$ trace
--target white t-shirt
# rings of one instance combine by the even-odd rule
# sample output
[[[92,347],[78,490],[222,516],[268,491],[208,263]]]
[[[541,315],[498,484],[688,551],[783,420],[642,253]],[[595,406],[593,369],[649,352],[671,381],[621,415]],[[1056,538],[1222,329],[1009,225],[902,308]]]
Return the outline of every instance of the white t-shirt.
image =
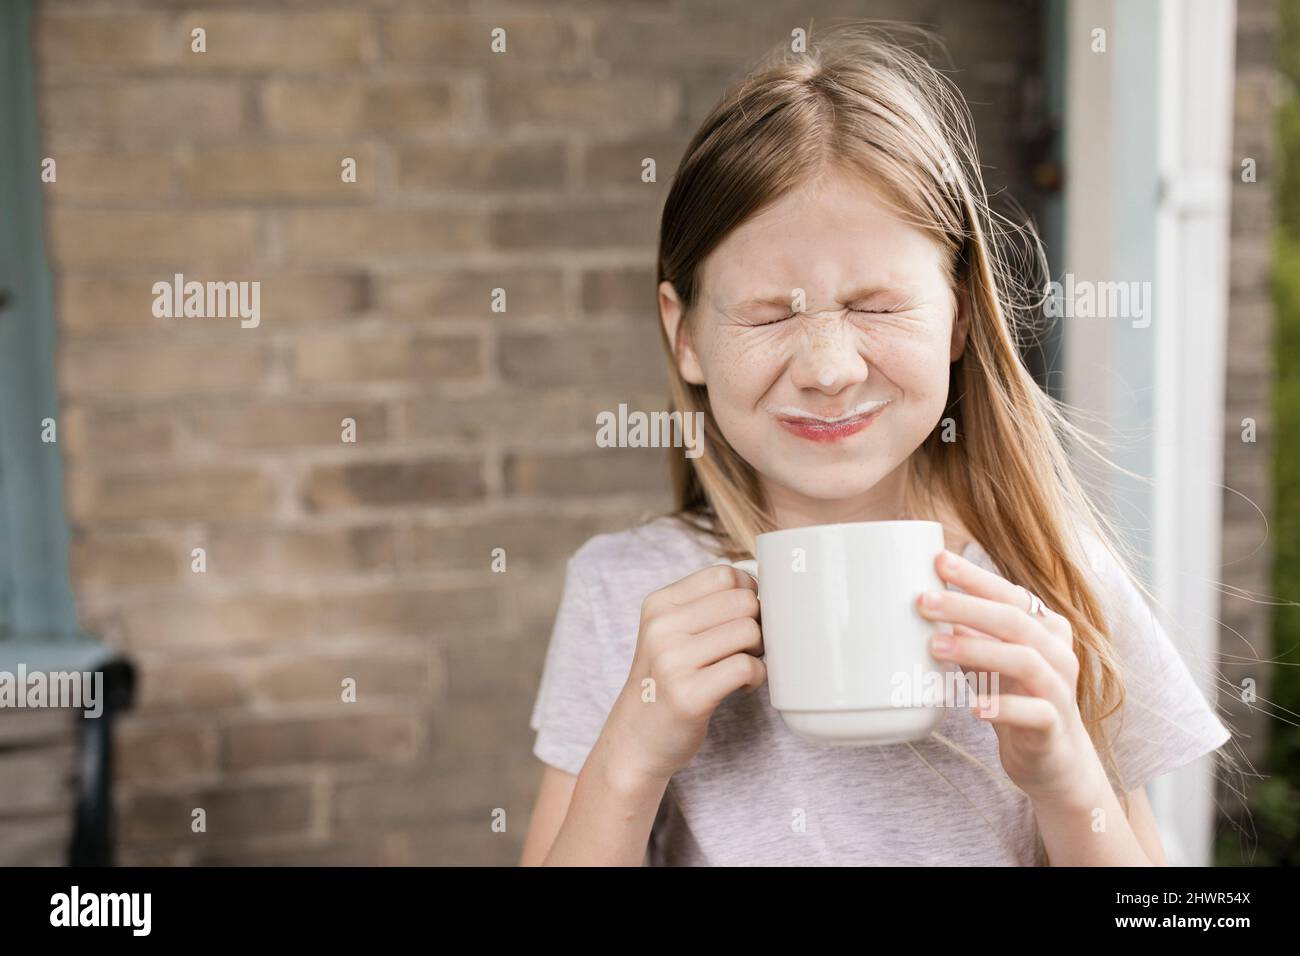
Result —
[[[1038,865],[1044,862],[1031,802],[1013,786],[1000,765],[995,729],[962,707],[946,707],[938,733],[966,752],[965,757],[934,737],[914,743],[848,748],[819,746],[794,735],[772,707],[766,683],[753,693],[734,692],[716,708],[697,756],[671,778],[651,833],[647,861],[652,865]],[[543,762],[575,775],[580,771],[628,677],[636,645],[642,600],[650,593],[718,560],[703,536],[663,517],[629,530],[593,536],[568,560],[565,585],[530,723],[537,734],[533,751]],[[1114,746],[1123,789],[1130,791],[1223,745],[1229,736],[1141,595],[1099,546],[1093,557],[1094,578],[1120,662],[1128,698]],[[997,570],[984,549],[972,542],[964,556],[989,570]]]

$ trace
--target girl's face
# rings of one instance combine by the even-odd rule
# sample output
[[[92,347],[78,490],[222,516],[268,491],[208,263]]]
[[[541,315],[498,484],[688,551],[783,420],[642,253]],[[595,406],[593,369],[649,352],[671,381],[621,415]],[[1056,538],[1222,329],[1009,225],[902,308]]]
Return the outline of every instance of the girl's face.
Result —
[[[929,234],[896,218],[862,179],[838,172],[791,192],[731,232],[703,263],[692,337],[678,348],[679,369],[686,381],[707,386],[713,413],[728,442],[759,472],[772,505],[792,523],[888,517],[899,501],[904,464],[938,423],[946,406],[950,366],[964,346],[966,320],[950,284],[944,251]],[[674,341],[682,308],[671,283],[660,285],[660,308],[670,341]]]

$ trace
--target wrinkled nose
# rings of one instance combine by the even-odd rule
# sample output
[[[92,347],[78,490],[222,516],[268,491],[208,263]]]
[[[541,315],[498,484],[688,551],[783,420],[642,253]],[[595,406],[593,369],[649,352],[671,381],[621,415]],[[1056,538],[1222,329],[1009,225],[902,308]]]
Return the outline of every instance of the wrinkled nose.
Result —
[[[864,382],[868,376],[868,364],[858,349],[853,332],[842,311],[811,316],[800,316],[801,329],[790,371],[792,383],[800,389],[815,389],[834,395],[848,386]]]

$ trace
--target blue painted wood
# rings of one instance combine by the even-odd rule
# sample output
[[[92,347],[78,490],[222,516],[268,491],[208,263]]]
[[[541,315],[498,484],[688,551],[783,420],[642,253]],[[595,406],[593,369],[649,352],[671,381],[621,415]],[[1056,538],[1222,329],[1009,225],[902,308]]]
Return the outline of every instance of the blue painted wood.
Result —
[[[55,340],[50,276],[44,253],[40,159],[33,81],[31,29],[33,0],[5,0],[0,5],[0,286],[9,302],[0,313],[0,633],[74,634],[78,628],[67,573],[67,529],[62,506],[62,471],[59,445],[41,442],[42,419],[59,419],[53,360]]]

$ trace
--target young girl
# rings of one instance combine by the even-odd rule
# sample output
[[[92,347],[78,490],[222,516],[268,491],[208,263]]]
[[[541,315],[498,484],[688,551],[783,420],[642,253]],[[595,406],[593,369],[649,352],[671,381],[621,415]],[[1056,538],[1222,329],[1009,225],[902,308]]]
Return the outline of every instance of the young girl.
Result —
[[[572,556],[532,718],[536,755],[547,764],[521,862],[557,864],[1163,865],[1166,861],[1143,787],[1152,779],[1221,746],[1229,737],[1113,551],[1110,534],[1071,473],[1061,438],[1078,437],[1023,367],[1016,345],[1015,288],[979,173],[969,116],[957,90],[919,55],[875,28],[852,24],[806,55],[773,56],[724,99],[690,141],[664,207],[659,252],[659,306],[675,410],[706,415],[704,455],[673,455],[677,511],[622,533],[595,535]],[[933,640],[932,655],[970,672],[997,672],[1000,694],[987,714],[947,706],[939,731],[919,742],[867,747],[822,747],[791,734],[769,702],[755,581],[718,560],[751,556],[759,532],[815,524],[901,518],[939,520],[948,545],[935,564],[948,589],[922,598],[917,611],[953,637]]]

